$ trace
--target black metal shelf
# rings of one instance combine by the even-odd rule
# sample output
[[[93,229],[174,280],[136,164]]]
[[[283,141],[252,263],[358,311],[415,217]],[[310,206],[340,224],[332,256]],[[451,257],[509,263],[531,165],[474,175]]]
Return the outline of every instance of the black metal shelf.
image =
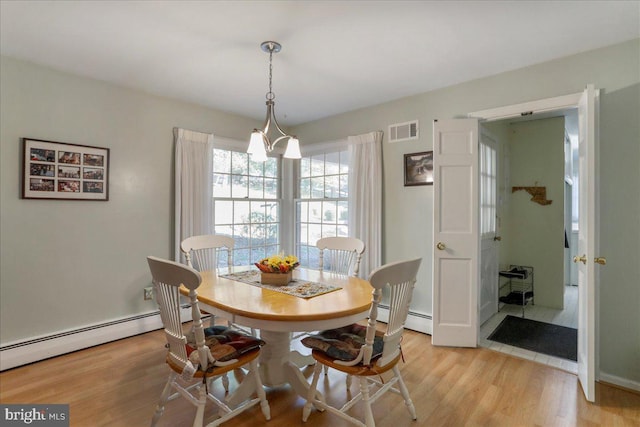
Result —
[[[534,306],[534,270],[532,266],[510,265],[508,270],[499,271],[499,296],[498,309],[500,309],[500,303],[505,304],[522,305],[522,317],[524,318],[526,305],[530,302]]]

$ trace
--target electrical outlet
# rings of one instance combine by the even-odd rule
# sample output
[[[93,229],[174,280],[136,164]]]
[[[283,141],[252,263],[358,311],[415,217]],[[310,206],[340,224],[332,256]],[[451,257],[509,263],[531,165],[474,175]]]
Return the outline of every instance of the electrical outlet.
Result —
[[[144,288],[144,300],[152,300],[153,298],[153,287],[151,286]]]

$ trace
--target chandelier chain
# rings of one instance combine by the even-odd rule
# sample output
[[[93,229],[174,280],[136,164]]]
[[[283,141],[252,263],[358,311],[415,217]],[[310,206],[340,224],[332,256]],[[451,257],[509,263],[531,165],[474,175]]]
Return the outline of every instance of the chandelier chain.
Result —
[[[272,64],[273,48],[270,48],[269,51],[270,58],[269,59],[269,91],[266,96],[267,100],[272,100],[275,98],[275,94],[272,91]]]

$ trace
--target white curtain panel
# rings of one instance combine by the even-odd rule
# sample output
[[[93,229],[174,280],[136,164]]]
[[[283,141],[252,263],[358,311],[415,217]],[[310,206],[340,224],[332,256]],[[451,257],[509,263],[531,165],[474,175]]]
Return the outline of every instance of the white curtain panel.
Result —
[[[365,244],[365,250],[361,262],[359,276],[368,278],[370,272],[381,265],[382,219],[382,130],[361,135],[348,137],[350,154],[349,175],[349,200],[348,204],[350,236],[362,240]]]
[[[174,128],[175,147],[175,261],[184,262],[180,249],[180,244],[185,238],[197,235],[212,233],[212,220],[213,152],[213,134],[202,133],[184,129]]]

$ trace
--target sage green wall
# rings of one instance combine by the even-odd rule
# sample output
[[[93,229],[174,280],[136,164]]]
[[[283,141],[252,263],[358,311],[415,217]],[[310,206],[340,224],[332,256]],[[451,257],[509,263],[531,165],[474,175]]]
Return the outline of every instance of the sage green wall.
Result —
[[[383,258],[385,262],[416,256],[423,257],[414,297],[414,307],[422,307],[430,315],[433,242],[432,225],[433,188],[429,186],[404,187],[402,174],[403,154],[433,149],[432,120],[466,116],[470,112],[580,92],[590,83],[601,89],[600,114],[600,254],[608,258],[608,266],[600,268],[600,290],[598,314],[600,370],[608,375],[640,383],[640,285],[640,263],[634,261],[640,250],[640,38],[631,41],[505,73],[335,116],[298,126],[293,131],[305,144],[333,140],[374,130],[387,131],[388,125],[416,119],[420,121],[420,140],[391,144],[383,142],[384,193]]]
[[[70,75],[6,57],[0,57],[0,168],[1,172],[0,221],[0,336],[3,344],[147,312],[155,308],[153,301],[143,301],[143,288],[151,283],[145,256],[173,257],[173,126],[244,139],[248,130],[260,125],[255,121],[126,89],[98,81]],[[20,200],[21,137],[106,147],[111,149],[109,202],[84,201]]]
[[[564,121],[563,116],[556,118],[513,123],[509,127],[509,156],[510,186],[541,186],[546,188],[546,197],[553,202],[547,206],[531,201],[532,196],[524,190],[511,193],[511,188],[507,192],[508,215],[502,218],[510,238],[499,248],[504,251],[508,264],[533,266],[534,270],[535,305],[563,309],[564,289]]]

